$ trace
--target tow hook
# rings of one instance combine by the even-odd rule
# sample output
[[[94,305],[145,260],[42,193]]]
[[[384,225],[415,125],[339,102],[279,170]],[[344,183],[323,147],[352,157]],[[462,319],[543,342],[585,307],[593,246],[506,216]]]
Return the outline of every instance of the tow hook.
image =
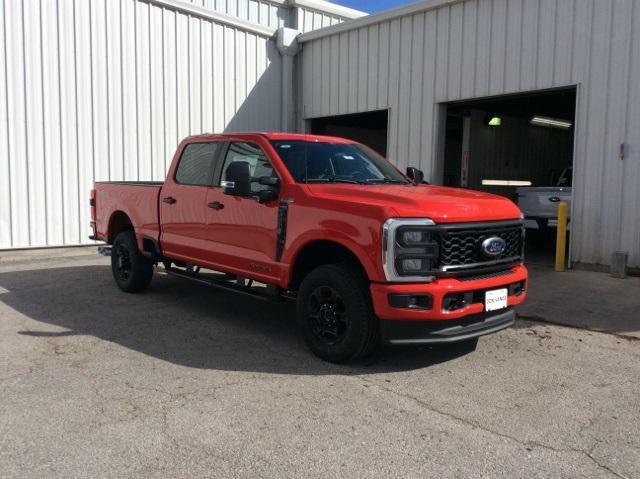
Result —
[[[112,247],[110,246],[99,246],[98,249],[98,254],[102,256],[111,256]]]

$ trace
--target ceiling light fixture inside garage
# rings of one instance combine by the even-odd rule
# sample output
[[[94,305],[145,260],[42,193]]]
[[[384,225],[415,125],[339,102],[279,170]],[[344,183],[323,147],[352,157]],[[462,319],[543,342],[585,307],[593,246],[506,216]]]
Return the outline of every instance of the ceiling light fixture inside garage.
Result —
[[[573,123],[567,120],[535,115],[529,122],[533,125],[547,127],[565,129],[570,129]]]
[[[524,180],[504,180],[486,179],[482,179],[482,186],[531,186],[533,182]]]
[[[488,121],[488,125],[491,126],[501,126],[501,121],[502,123],[501,117],[495,116],[494,116]]]

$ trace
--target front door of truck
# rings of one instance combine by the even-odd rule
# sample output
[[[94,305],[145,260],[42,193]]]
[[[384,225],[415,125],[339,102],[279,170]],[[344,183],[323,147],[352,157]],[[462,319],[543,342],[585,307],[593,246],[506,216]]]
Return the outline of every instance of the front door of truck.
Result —
[[[225,179],[225,171],[229,164],[235,161],[245,161],[250,163],[252,177],[277,176],[267,157],[259,145],[251,142],[234,141],[229,143],[225,153],[220,175],[216,180],[216,186],[208,190],[207,202],[209,211],[207,231],[211,240],[215,245],[210,252],[212,261],[232,267],[235,272],[262,279],[266,282],[271,282],[280,278],[280,268],[276,258],[276,245],[278,206],[277,200],[262,204],[254,198],[230,196],[223,193],[220,182]],[[266,187],[253,182],[251,191],[256,192]]]
[[[209,209],[207,207],[207,193],[213,184],[219,153],[219,147],[224,143],[208,141],[186,144],[176,166],[171,169],[160,195],[160,206],[161,242],[164,254],[169,257],[191,263],[198,263],[212,247],[207,231]]]

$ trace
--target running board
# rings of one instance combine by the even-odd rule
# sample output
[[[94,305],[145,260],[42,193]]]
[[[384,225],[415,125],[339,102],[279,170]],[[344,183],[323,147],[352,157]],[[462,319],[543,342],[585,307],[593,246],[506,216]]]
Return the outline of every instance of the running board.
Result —
[[[254,288],[231,283],[228,279],[220,279],[204,276],[198,273],[193,273],[171,267],[167,268],[165,266],[164,271],[168,274],[198,282],[210,286],[224,290],[233,292],[264,301],[270,301],[275,302],[289,298],[285,295],[281,294],[280,288],[267,285],[265,292],[257,291]]]

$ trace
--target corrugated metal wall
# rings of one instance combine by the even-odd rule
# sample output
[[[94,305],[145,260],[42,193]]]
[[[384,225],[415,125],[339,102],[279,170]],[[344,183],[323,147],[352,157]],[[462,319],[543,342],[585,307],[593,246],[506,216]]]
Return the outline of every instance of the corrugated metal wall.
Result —
[[[229,15],[261,25],[273,28],[290,27],[290,9],[283,2],[274,2],[259,0],[186,0],[191,3],[222,13]]]
[[[287,27],[296,29],[302,32],[308,32],[343,22],[349,18],[304,6],[291,6],[284,2],[274,2],[266,0],[186,0],[193,4],[272,28]]]
[[[577,262],[609,264],[612,251],[621,250],[629,252],[631,266],[640,267],[640,79],[640,3],[634,0],[470,0],[428,9],[434,2],[425,2],[422,11],[346,30],[347,25],[331,27],[337,31],[330,35],[319,32],[303,35],[300,112],[307,118],[390,108],[389,157],[401,167],[419,163],[430,179],[440,175],[436,149],[441,102],[573,85],[578,85],[572,256]],[[625,160],[619,159],[619,145],[627,144]]]
[[[280,126],[281,58],[272,40],[266,35],[146,2],[133,0],[6,0],[0,3],[0,206],[0,249],[86,243],[89,232],[88,194],[94,180],[162,180],[176,145],[188,134],[250,129],[278,130]]]
[[[297,20],[297,29],[303,33],[308,32],[329,26],[344,22],[345,18],[332,15],[307,8],[301,7],[295,7],[295,13]]]

